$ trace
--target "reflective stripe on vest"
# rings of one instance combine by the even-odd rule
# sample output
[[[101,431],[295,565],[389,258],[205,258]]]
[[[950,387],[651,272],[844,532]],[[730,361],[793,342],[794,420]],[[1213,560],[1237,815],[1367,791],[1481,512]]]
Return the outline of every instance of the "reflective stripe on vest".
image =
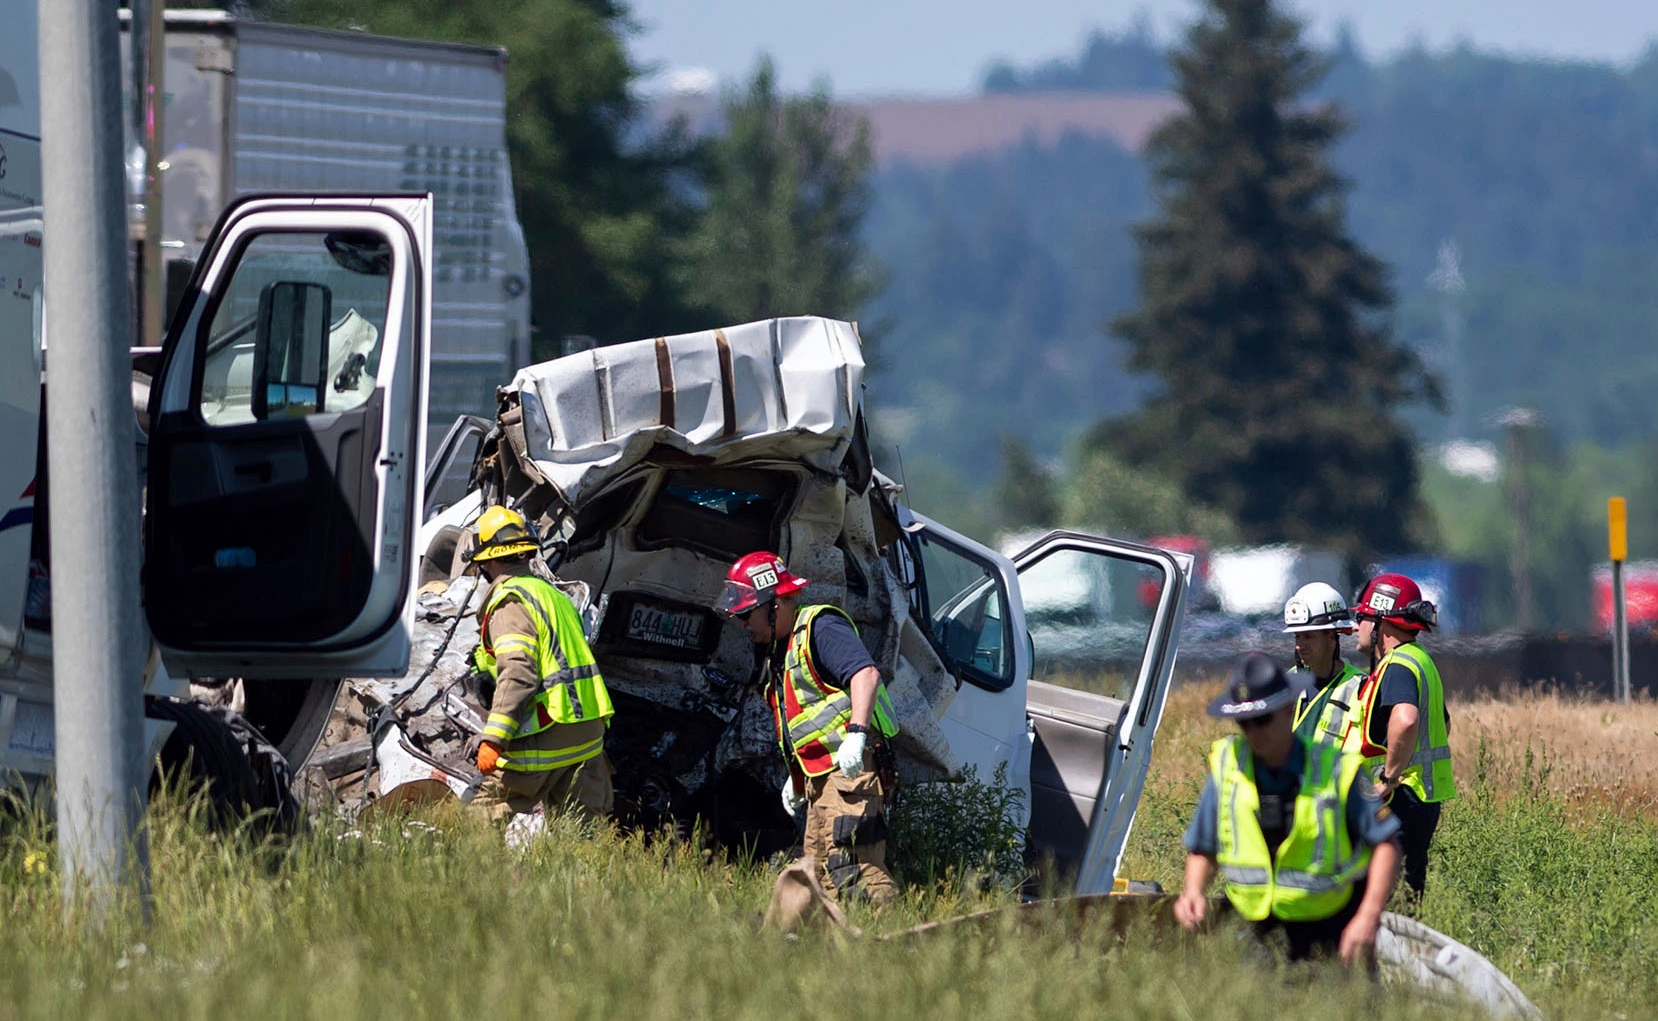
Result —
[[[786,757],[792,751],[806,777],[826,774],[834,768],[833,756],[843,741],[852,712],[850,693],[825,683],[810,651],[810,629],[813,621],[823,612],[832,612],[852,620],[839,608],[824,604],[799,607],[791,633],[780,680],[767,687],[767,697],[773,711],[780,744]],[[898,732],[895,713],[883,681],[877,687],[871,722],[882,737],[890,737]]]
[[[1370,719],[1380,687],[1379,672],[1372,672],[1361,679],[1357,688],[1351,710],[1345,722],[1340,745],[1344,751],[1360,756],[1366,766],[1375,771],[1385,762],[1386,747],[1370,742],[1368,732]]]
[[[1389,664],[1400,663],[1410,670],[1416,681],[1420,708],[1416,746],[1401,776],[1401,785],[1409,788],[1424,802],[1441,802],[1455,797],[1456,791],[1448,739],[1448,720],[1445,708],[1442,681],[1436,666],[1427,652],[1414,642],[1400,644],[1379,662],[1375,675],[1379,689],[1381,677]]]
[[[498,679],[498,653],[519,650],[529,653],[540,678],[540,688],[520,720],[498,713],[490,713],[483,736],[502,742],[538,733],[552,726],[610,717],[615,713],[608,692],[571,601],[553,585],[535,576],[522,575],[505,578],[496,585],[482,613],[480,644],[473,657],[477,668]],[[525,607],[537,629],[536,636],[504,636],[498,650],[491,646],[487,628],[490,615],[507,600],[516,600]],[[530,753],[513,752],[509,768],[534,769],[524,755],[555,755],[545,751]]]
[[[1274,856],[1268,847],[1258,818],[1259,800],[1248,743],[1240,734],[1218,740],[1211,749],[1210,767],[1218,802],[1218,839],[1216,859],[1222,870],[1227,898],[1244,918],[1258,921],[1270,916],[1289,921],[1309,921],[1332,917],[1350,902],[1356,881],[1367,873],[1371,855],[1369,846],[1354,847],[1346,822],[1346,798],[1363,763],[1328,743],[1302,743],[1304,764],[1289,830]]]
[[[523,772],[549,771],[577,764],[598,756],[604,750],[604,738],[602,736],[574,746],[558,749],[515,749],[502,762],[503,768]]]
[[[1359,691],[1367,675],[1354,665],[1343,662],[1341,671],[1310,698],[1301,699],[1297,707],[1295,721],[1297,735],[1308,741],[1322,741],[1332,743],[1340,747],[1345,737],[1349,721],[1360,715]],[[1291,674],[1305,674],[1310,676],[1310,671],[1298,667],[1291,670]]]

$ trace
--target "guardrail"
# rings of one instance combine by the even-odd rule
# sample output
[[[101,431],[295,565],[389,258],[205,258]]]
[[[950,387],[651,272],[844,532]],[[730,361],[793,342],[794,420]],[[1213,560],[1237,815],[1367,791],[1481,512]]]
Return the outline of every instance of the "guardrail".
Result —
[[[1447,694],[1455,697],[1497,693],[1505,689],[1546,687],[1610,698],[1614,697],[1612,641],[1610,635],[1505,633],[1429,637],[1422,642],[1439,666]],[[1178,680],[1214,679],[1237,656],[1252,650],[1263,651],[1286,663],[1291,659],[1292,644],[1275,623],[1241,628],[1229,634],[1186,634],[1181,639],[1177,672]],[[1658,631],[1644,630],[1630,633],[1630,671],[1632,695],[1658,696]],[[1343,639],[1344,655],[1352,659],[1352,640]]]

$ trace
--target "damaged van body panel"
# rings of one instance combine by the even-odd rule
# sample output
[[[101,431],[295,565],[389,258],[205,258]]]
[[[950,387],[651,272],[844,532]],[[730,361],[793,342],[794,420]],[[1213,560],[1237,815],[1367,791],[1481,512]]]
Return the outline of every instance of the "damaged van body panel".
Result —
[[[896,501],[901,488],[873,469],[862,409],[863,361],[855,325],[805,316],[601,348],[524,369],[500,392],[497,425],[479,448],[468,493],[426,524],[416,546],[428,550],[410,678],[354,684],[330,740],[359,740],[369,717],[403,730],[424,752],[465,772],[462,700],[475,712],[487,702],[465,679],[465,656],[476,642],[474,579],[464,576],[470,522],[491,503],[514,505],[534,524],[544,555],[539,565],[571,589],[618,710],[607,743],[622,821],[647,826],[703,820],[721,840],[784,847],[794,833],[775,796],[786,773],[762,690],[765,653],[713,609],[730,563],[754,549],[772,549],[810,583],[802,602],[831,602],[847,610],[884,677],[902,730],[893,741],[904,783],[950,778],[971,764],[986,778],[1006,762],[1009,781],[1029,795],[1033,732],[1027,722],[1027,684],[1034,664],[1014,565],[990,549],[909,512]],[[1141,660],[1172,663],[1174,628],[1162,627],[1133,656],[1128,672],[1145,676]],[[1096,828],[1102,776],[1064,812],[1088,813],[1068,826],[1086,836]],[[1184,588],[1166,585],[1161,622],[1177,621]],[[1073,874],[1088,853],[1105,853],[1090,844],[1063,858]],[[1135,728],[1155,728],[1162,700]],[[991,737],[982,743],[967,739],[963,722]],[[1104,771],[1119,748],[1092,756]]]

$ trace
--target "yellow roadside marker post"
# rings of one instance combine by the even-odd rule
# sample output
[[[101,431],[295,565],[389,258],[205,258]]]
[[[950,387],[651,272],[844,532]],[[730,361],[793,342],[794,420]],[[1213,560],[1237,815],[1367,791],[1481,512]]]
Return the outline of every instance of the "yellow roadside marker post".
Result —
[[[1628,705],[1631,696],[1630,687],[1627,612],[1623,572],[1624,562],[1627,558],[1627,511],[1625,498],[1613,497],[1608,502],[1609,539],[1612,580],[1614,695],[1622,704]]]

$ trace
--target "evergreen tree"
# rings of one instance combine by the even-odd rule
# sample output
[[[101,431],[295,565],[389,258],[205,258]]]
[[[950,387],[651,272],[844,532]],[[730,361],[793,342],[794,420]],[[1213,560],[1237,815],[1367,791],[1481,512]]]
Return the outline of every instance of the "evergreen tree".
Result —
[[[1109,450],[1097,448],[1086,450],[1063,482],[1063,495],[1059,503],[1062,521],[1067,526],[1132,538],[1147,538],[1163,535],[1198,535],[1215,545],[1232,545],[1240,542],[1237,528],[1223,513],[1188,496],[1179,486],[1149,467],[1129,467]]]
[[[1058,496],[1053,475],[1018,437],[1004,433],[1000,439],[1002,468],[995,495],[1003,526],[1011,530],[1019,530],[1054,527],[1059,521]]]
[[[716,323],[688,297],[676,269],[698,214],[685,178],[693,176],[693,147],[670,135],[641,142],[635,138],[640,110],[632,90],[640,72],[629,59],[623,37],[631,30],[626,5],[618,0],[493,0],[487,3],[455,3],[450,0],[237,0],[248,16],[335,28],[357,28],[378,34],[508,46],[506,131],[515,189],[516,210],[530,253],[532,310],[537,332],[536,357],[552,357],[556,340],[567,334],[587,334],[607,343],[691,330]]]
[[[859,238],[868,201],[871,160],[867,123],[836,110],[823,88],[806,97],[783,97],[778,93],[774,68],[766,58],[744,88],[725,97],[725,134],[709,143],[706,204],[686,266],[689,284],[706,306],[733,322],[805,313],[853,319],[879,287],[878,276]]]
[[[1330,166],[1330,150],[1345,126],[1337,111],[1304,100],[1325,67],[1300,41],[1300,25],[1270,0],[1209,0],[1172,62],[1185,112],[1159,129],[1148,146],[1160,216],[1139,229],[1141,305],[1112,324],[1129,345],[1131,367],[1154,374],[1165,386],[1137,415],[1099,427],[1094,436],[1132,463],[1154,466],[1178,483],[1187,495],[1233,519],[1246,542],[1302,541],[1359,553],[1407,548],[1418,475],[1411,437],[1397,416],[1400,407],[1422,396],[1437,401],[1437,388],[1412,352],[1394,342],[1380,317],[1392,304],[1384,266],[1347,236],[1344,225],[1346,184]]]

